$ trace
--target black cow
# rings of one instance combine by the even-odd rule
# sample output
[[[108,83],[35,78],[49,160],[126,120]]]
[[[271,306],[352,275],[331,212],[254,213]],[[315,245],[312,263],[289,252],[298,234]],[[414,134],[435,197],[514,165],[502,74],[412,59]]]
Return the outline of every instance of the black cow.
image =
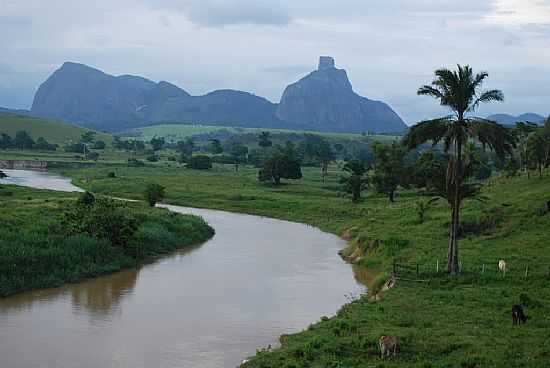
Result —
[[[525,324],[527,320],[529,317],[524,314],[523,307],[520,305],[514,305],[512,309],[512,313],[513,325],[521,324]]]

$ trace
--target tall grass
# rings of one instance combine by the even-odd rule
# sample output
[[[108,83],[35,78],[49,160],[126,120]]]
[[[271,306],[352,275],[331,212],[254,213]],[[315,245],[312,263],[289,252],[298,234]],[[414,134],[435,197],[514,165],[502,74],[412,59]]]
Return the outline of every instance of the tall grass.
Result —
[[[0,234],[0,296],[6,296],[29,289],[59,286],[67,282],[73,282],[130,267],[135,266],[151,257],[155,257],[180,248],[205,241],[213,235],[213,230],[200,218],[194,216],[174,214],[162,209],[149,209],[139,204],[128,205],[124,210],[136,217],[137,229],[125,247],[115,246],[107,239],[97,238],[85,233],[75,234],[66,227],[63,214],[66,207],[73,205],[74,199],[60,201],[26,200],[30,192],[38,196],[44,196],[41,191],[24,190],[13,188],[14,196],[7,200],[2,200],[3,209],[0,214],[0,223],[2,230]]]

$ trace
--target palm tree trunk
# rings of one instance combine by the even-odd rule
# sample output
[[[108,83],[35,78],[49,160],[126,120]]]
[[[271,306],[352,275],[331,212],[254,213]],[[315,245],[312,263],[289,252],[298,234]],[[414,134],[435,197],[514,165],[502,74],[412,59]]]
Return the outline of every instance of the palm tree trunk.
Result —
[[[456,155],[455,160],[455,164],[453,169],[454,181],[454,190],[452,202],[452,214],[450,234],[447,267],[448,272],[454,275],[459,272],[458,249],[458,236],[460,220],[459,211],[460,213],[461,193],[460,193],[462,178],[462,160],[461,156],[462,152],[462,148],[460,143],[455,141],[455,151]]]

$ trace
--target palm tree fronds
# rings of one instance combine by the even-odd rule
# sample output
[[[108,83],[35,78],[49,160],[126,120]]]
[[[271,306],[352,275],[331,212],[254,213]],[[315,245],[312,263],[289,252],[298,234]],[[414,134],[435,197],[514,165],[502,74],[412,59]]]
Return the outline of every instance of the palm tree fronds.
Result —
[[[472,118],[466,120],[468,127],[469,134],[481,143],[484,148],[488,147],[496,153],[499,158],[504,158],[505,154],[510,154],[516,146],[516,138],[511,130],[495,122],[486,119],[478,118]]]
[[[426,142],[432,141],[432,145],[437,145],[446,134],[449,128],[448,126],[452,121],[452,117],[445,117],[441,118],[430,120],[420,122],[410,128],[407,134],[403,139],[403,144],[410,149],[413,149]]]

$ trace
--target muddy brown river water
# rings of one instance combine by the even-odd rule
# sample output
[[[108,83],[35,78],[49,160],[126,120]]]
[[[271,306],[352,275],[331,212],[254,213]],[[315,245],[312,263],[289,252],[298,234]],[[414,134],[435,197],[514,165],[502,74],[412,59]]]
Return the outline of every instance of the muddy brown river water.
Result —
[[[347,300],[346,295],[361,293],[365,289],[355,280],[352,268],[340,260],[336,252],[344,246],[342,239],[306,225],[254,216],[166,205],[171,211],[202,216],[217,232],[209,242],[177,252],[142,267],[58,288],[34,291],[0,299],[0,368],[172,368],[177,367],[202,368],[235,367],[246,357],[254,354],[257,348],[276,344],[280,334],[300,331],[324,315],[333,315]],[[0,182],[66,191],[78,190],[68,179],[42,172],[3,170],[10,176]]]

